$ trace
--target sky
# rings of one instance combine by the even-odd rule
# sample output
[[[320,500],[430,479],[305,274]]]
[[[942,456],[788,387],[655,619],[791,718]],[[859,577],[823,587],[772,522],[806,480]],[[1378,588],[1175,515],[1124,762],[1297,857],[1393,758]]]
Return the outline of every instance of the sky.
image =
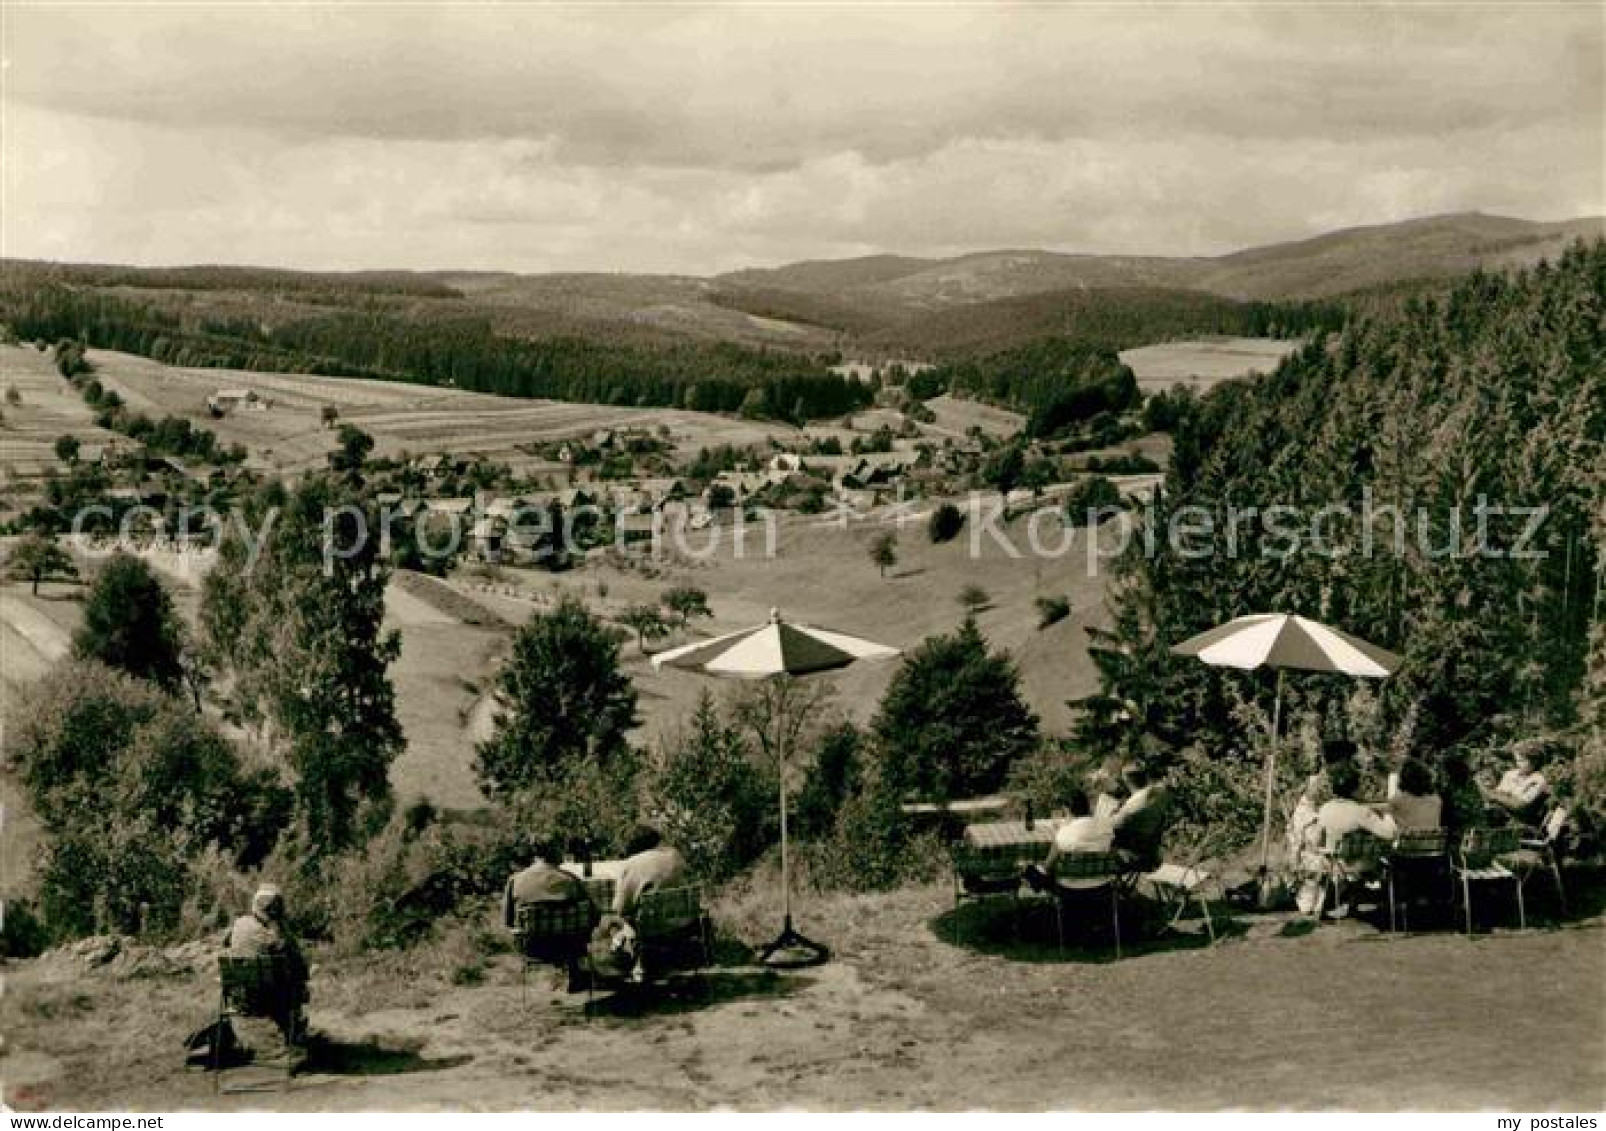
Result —
[[[1606,213],[1606,14],[1600,3],[1502,5],[1220,4],[581,6],[518,4],[42,4],[5,0],[0,9],[0,254],[15,257],[144,264],[241,263],[320,269],[419,268],[706,273],[806,259],[1027,247],[1102,253],[1209,255],[1355,225],[1474,210],[1546,221]]]

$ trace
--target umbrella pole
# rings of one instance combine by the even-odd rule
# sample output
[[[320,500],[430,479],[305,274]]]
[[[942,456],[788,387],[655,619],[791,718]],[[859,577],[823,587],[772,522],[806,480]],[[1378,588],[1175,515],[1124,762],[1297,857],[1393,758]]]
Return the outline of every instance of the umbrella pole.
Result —
[[[777,753],[779,785],[781,851],[781,882],[783,913],[783,926],[779,936],[759,949],[759,959],[762,964],[783,967],[811,966],[828,961],[829,947],[809,939],[794,928],[790,905],[790,871],[788,819],[788,800],[786,778],[787,759],[785,719],[783,717],[777,741]]]
[[[1276,745],[1280,732],[1280,709],[1283,690],[1284,670],[1278,669],[1271,735],[1271,745],[1268,751],[1266,766],[1262,837],[1261,872],[1266,873],[1269,863],[1271,823],[1274,793],[1276,758]]]
[[[780,763],[779,784],[781,868],[781,881],[783,914],[783,933],[792,931],[792,924],[790,901],[789,845],[788,826],[788,800],[786,778],[786,761],[783,747]]]

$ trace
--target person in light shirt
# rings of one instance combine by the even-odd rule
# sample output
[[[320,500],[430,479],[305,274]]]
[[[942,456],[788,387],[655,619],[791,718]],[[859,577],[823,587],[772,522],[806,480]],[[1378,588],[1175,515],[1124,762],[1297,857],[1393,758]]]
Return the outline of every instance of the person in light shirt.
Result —
[[[1504,773],[1493,790],[1484,790],[1484,797],[1494,811],[1525,824],[1537,825],[1543,817],[1543,810],[1550,794],[1550,787],[1541,767],[1541,747],[1537,742],[1517,745],[1513,750],[1513,766]]]
[[[1068,804],[1071,819],[1060,825],[1055,834],[1054,840],[1043,863],[1027,865],[1024,879],[1036,890],[1044,890],[1058,860],[1064,856],[1083,853],[1105,853],[1111,850],[1113,829],[1107,820],[1093,815],[1093,806],[1086,794],[1078,792],[1071,794]]]

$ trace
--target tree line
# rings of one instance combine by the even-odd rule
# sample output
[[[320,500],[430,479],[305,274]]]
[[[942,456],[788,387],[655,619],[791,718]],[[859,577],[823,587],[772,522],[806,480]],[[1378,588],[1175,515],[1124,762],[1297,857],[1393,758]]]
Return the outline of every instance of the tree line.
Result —
[[[1606,805],[1606,708],[1601,595],[1606,533],[1606,243],[1572,249],[1555,263],[1508,275],[1475,274],[1440,295],[1410,295],[1304,347],[1272,373],[1167,404],[1176,450],[1162,492],[1139,520],[1157,534],[1150,552],[1138,536],[1118,564],[1110,632],[1091,630],[1103,691],[1086,702],[1080,738],[1092,750],[1129,751],[1153,746],[1188,761],[1219,786],[1223,767],[1243,767],[1241,809],[1253,813],[1258,743],[1245,730],[1265,727],[1273,677],[1227,673],[1169,655],[1169,645],[1233,616],[1256,612],[1297,613],[1335,624],[1404,655],[1400,672],[1374,689],[1334,676],[1289,679],[1284,718],[1294,736],[1348,733],[1376,767],[1406,751],[1428,760],[1495,758],[1512,738],[1549,734],[1573,755],[1551,773],[1598,814]],[[1289,550],[1288,538],[1252,522],[1239,531],[1237,552],[1195,556],[1163,532],[1188,507],[1225,531],[1231,511],[1290,504],[1305,516],[1336,506],[1322,528],[1326,552]],[[1482,535],[1494,553],[1470,552],[1480,507],[1500,507]]]
[[[93,347],[120,350],[177,365],[376,378],[452,387],[493,394],[593,403],[728,412],[793,422],[841,415],[867,406],[874,390],[803,356],[724,343],[687,343],[653,347],[569,337],[534,340],[498,334],[487,317],[419,309],[409,313],[374,304],[304,314],[273,325],[257,319],[198,313],[98,290],[52,283],[34,286],[14,282],[0,293],[0,315],[23,340],[77,339]]]

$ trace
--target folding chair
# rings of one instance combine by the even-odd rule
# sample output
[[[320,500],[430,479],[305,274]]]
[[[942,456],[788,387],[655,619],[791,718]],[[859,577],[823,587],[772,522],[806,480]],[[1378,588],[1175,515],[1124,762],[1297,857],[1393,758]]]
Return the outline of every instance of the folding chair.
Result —
[[[527,977],[532,966],[544,965],[553,966],[566,965],[584,954],[596,920],[596,908],[589,902],[526,903],[517,908],[515,942],[522,957],[521,980],[521,1003],[527,1002]]]
[[[1357,888],[1362,880],[1376,870],[1385,846],[1384,841],[1362,828],[1344,834],[1336,846],[1321,849],[1319,854],[1323,857],[1322,888],[1316,908],[1316,919],[1320,919],[1330,892],[1334,906],[1338,905],[1345,888]]]
[[[1562,875],[1559,865],[1561,841],[1565,833],[1570,812],[1567,808],[1558,806],[1551,810],[1540,827],[1521,834],[1518,846],[1514,851],[1501,854],[1497,861],[1513,872],[1516,880],[1521,922],[1525,927],[1525,905],[1523,897],[1528,880],[1539,871],[1548,871],[1554,884],[1559,910],[1565,914],[1566,906]]]
[[[1213,944],[1216,940],[1213,919],[1205,893],[1207,886],[1215,884],[1219,894],[1220,882],[1197,863],[1183,865],[1167,862],[1141,876],[1164,906],[1167,915],[1166,930],[1173,930],[1186,912],[1190,902],[1197,906],[1207,928],[1208,936]]]
[[[1119,901],[1125,875],[1122,863],[1115,853],[1074,852],[1062,855],[1055,860],[1051,873],[1051,891],[1054,896],[1059,946],[1063,954],[1065,937],[1064,913],[1066,901],[1103,889],[1109,892],[1115,954],[1118,961],[1122,956]]]
[[[286,1091],[295,1066],[295,1053],[305,1044],[305,1020],[298,991],[299,986],[288,956],[244,956],[221,955],[218,960],[220,993],[216,1024],[211,1047],[214,1091],[227,1094],[267,1090],[266,1086],[258,1084],[227,1088],[223,1086],[223,1032],[230,1017],[267,1018],[274,1022],[282,1034],[285,1047],[281,1088]]]
[[[1441,829],[1408,829],[1403,831],[1383,855],[1390,932],[1396,931],[1401,921],[1408,932],[1409,891],[1414,887],[1418,890],[1443,883],[1453,902],[1455,889],[1451,874],[1447,830]]]
[[[1517,826],[1502,826],[1494,828],[1475,828],[1466,830],[1457,854],[1452,861],[1452,871],[1461,886],[1466,932],[1470,936],[1472,932],[1472,884],[1477,883],[1495,883],[1511,881],[1515,887],[1520,924],[1525,926],[1525,912],[1523,905],[1521,884],[1517,883],[1515,874],[1500,863],[1500,858],[1519,850],[1521,831]]]

